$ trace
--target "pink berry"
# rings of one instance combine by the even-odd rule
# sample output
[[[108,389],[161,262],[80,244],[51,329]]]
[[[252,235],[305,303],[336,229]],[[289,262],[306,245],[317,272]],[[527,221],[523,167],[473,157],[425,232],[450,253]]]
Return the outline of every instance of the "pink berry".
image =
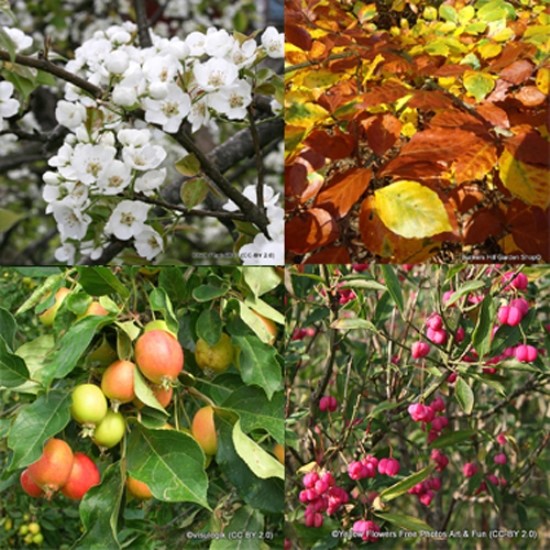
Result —
[[[354,264],[352,265],[352,269],[356,272],[361,272],[365,271],[369,269],[369,265],[368,263],[365,263],[361,264]]]
[[[506,272],[502,278],[503,283],[510,282],[510,285],[505,289],[508,290],[511,286],[517,290],[526,290],[528,285],[528,279],[526,275],[522,273],[518,273],[514,278],[513,272]]]
[[[335,397],[331,396],[322,396],[319,402],[319,409],[322,411],[327,411],[333,412],[337,410],[338,404],[338,403]]]
[[[365,520],[359,520],[353,523],[353,530],[354,534],[361,535],[362,540],[373,542],[377,541],[377,538],[375,534],[379,532],[380,530],[379,526],[375,523],[371,521]]]
[[[426,325],[430,328],[434,330],[440,330],[443,326],[443,321],[442,317],[438,314],[436,313],[432,313],[428,318],[426,322]]]
[[[419,359],[424,357],[428,355],[430,351],[430,345],[425,342],[415,342],[411,348],[411,354],[414,359]]]
[[[429,490],[418,496],[419,500],[423,505],[428,506],[429,506],[434,497],[434,492],[430,490]]]
[[[441,479],[438,477],[428,478],[429,486],[430,488],[435,491],[439,491],[441,488]]]
[[[460,343],[464,341],[465,337],[465,332],[464,328],[460,326],[461,327],[458,327],[456,332],[455,335],[455,341],[458,343]]]
[[[500,453],[496,455],[495,455],[493,461],[494,459],[495,464],[501,465],[505,465],[507,462],[507,458],[505,454],[504,453]]]
[[[432,421],[434,417],[434,412],[432,408],[427,406],[420,403],[412,404],[408,407],[408,412],[414,421],[418,422],[418,421],[427,423]]]
[[[457,373],[456,372],[452,372],[448,375],[447,380],[448,384],[452,384],[455,382],[456,382],[457,377]]]
[[[535,361],[538,356],[538,352],[536,348],[530,345],[518,345],[515,350],[515,356],[517,360],[523,363],[529,363]]]
[[[445,403],[442,397],[438,396],[431,402],[430,407],[436,412],[443,412],[445,409]]]
[[[348,474],[351,479],[355,480],[359,480],[367,477],[366,474],[365,468],[360,461],[353,461],[348,466]]]
[[[314,487],[316,483],[319,479],[319,476],[317,472],[310,472],[306,474],[305,473],[303,480],[303,486],[309,489]]]
[[[383,474],[393,477],[398,473],[400,469],[400,465],[397,459],[391,458],[384,458],[379,461],[378,466],[378,473]]]
[[[437,416],[432,422],[432,428],[439,432],[445,428],[448,424],[448,420],[446,417],[442,416]]]
[[[448,303],[450,300],[454,293],[454,291],[453,290],[449,290],[444,292],[442,299],[443,304],[448,304]],[[455,305],[454,303],[447,307],[455,307]]]
[[[478,469],[477,465],[474,463],[465,463],[463,467],[463,473],[465,477],[471,477],[475,475],[477,473]]]
[[[499,445],[503,446],[506,445],[507,441],[506,435],[504,433],[500,433],[502,434],[497,435],[496,439],[499,444]]]
[[[498,486],[499,482],[499,480],[497,476],[493,474],[489,474],[485,477],[487,477],[487,479],[491,484],[496,485]]]
[[[438,345],[442,345],[446,343],[447,339],[447,332],[443,329],[433,329],[428,327],[426,334],[427,338],[432,342]]]
[[[438,449],[433,449],[431,453],[430,458],[437,464],[436,471],[443,471],[449,463],[447,456]]]
[[[524,316],[523,311],[518,307],[514,305],[507,306],[501,306],[498,311],[497,316],[498,319],[501,324],[505,324],[509,326],[516,326],[520,324]]]

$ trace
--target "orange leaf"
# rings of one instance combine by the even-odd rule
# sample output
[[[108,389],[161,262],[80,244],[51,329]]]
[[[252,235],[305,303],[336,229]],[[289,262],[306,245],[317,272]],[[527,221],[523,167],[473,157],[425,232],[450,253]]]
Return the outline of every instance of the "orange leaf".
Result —
[[[313,208],[296,216],[288,221],[285,228],[285,235],[286,249],[297,254],[304,254],[311,251],[331,243],[339,237],[339,230],[333,217],[326,210],[318,208]]]
[[[335,177],[331,182],[330,186],[322,190],[316,198],[315,206],[323,208],[327,210],[337,219],[345,217],[369,186],[372,176],[372,171],[369,169],[357,168],[348,171]]]
[[[304,51],[309,51],[311,47],[312,43],[312,39],[308,31],[301,26],[288,23],[285,26],[285,41],[291,43],[299,48]]]
[[[534,70],[534,65],[526,60],[519,60],[514,62],[505,68],[500,72],[500,76],[509,82],[516,84],[520,84],[530,77]]]
[[[348,250],[342,246],[330,246],[314,254],[307,258],[305,263],[310,264],[351,264],[351,259]]]
[[[489,237],[499,237],[502,233],[504,229],[504,220],[502,214],[497,207],[490,210],[479,210],[472,215],[466,223],[464,230],[464,244],[469,245],[484,243]]]
[[[483,179],[494,167],[497,161],[497,154],[495,146],[490,142],[480,139],[476,139],[474,143],[469,144],[454,164],[454,170],[457,183],[461,183],[478,179]]]
[[[524,132],[507,139],[503,146],[518,160],[527,163],[545,166],[550,168],[550,157],[549,153],[550,143],[545,139],[536,131],[532,131]]]
[[[365,130],[367,140],[371,149],[379,156],[383,156],[388,150],[392,148],[400,136],[402,124],[396,117],[391,114],[385,114],[372,117],[362,122],[361,124]]]
[[[524,105],[528,107],[533,107],[544,104],[546,100],[546,95],[539,90],[536,86],[524,86],[512,96],[519,101]]]
[[[343,133],[336,127],[331,135],[323,130],[314,130],[307,138],[305,143],[314,150],[326,157],[334,160],[349,157],[353,151],[355,144],[355,139],[349,134]]]

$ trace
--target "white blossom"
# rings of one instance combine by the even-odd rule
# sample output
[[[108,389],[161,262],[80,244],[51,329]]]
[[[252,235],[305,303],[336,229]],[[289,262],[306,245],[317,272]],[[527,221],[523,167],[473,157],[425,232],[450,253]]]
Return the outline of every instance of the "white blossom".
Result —
[[[65,242],[60,247],[55,250],[54,256],[57,261],[62,262],[69,264],[74,264],[75,262],[76,248],[74,244]]]
[[[225,59],[212,58],[204,63],[198,63],[194,65],[194,76],[199,86],[206,91],[213,91],[223,87],[230,86],[238,78],[238,69],[236,65],[225,60]]]
[[[114,160],[109,165],[99,176],[97,182],[97,187],[104,195],[114,195],[118,194],[126,188],[131,183],[131,170],[129,166],[120,160]]]
[[[3,27],[3,30],[9,35],[10,39],[14,42],[17,53],[25,50],[32,46],[33,40],[30,36],[27,35],[17,28]]]
[[[70,129],[75,129],[86,120],[86,109],[82,104],[69,102],[61,99],[57,104],[55,112],[55,116],[58,123]]]
[[[122,152],[123,161],[136,170],[145,171],[151,170],[158,167],[163,162],[167,155],[166,149],[158,145],[147,145],[145,146],[136,148],[132,147],[125,147]]]
[[[14,87],[12,83],[7,81],[0,81],[0,123],[3,118],[8,118],[14,115],[18,112],[20,105],[19,101],[10,97],[13,95]]]
[[[160,234],[149,226],[146,226],[140,233],[136,235],[134,245],[139,255],[151,261],[156,256],[163,251],[163,241]]]
[[[147,172],[142,176],[136,178],[134,185],[134,189],[136,192],[140,192],[148,196],[153,195],[156,190],[162,185],[166,177],[166,168],[159,170],[155,170]]]
[[[250,84],[243,80],[237,80],[235,84],[208,95],[208,104],[217,111],[222,114],[233,120],[246,118],[248,105],[252,102],[252,88]]]
[[[85,183],[89,184],[95,182],[102,173],[114,159],[116,154],[116,148],[109,146],[86,144],[78,144],[75,148],[71,164],[74,170],[76,178]]]
[[[157,100],[146,98],[143,103],[145,109],[145,119],[147,122],[154,123],[161,125],[164,131],[170,133],[176,133],[184,117],[189,113],[191,106],[191,101],[189,95],[184,93],[176,84],[169,84],[167,94],[165,98]]]
[[[261,37],[261,42],[265,49],[268,56],[272,58],[284,58],[284,33],[279,33],[275,27],[268,27],[264,32]]]
[[[79,207],[67,202],[62,201],[51,205],[51,210],[57,223],[58,229],[63,240],[69,239],[82,240],[87,232],[88,227],[92,220],[90,216],[82,212]]]
[[[106,233],[115,235],[118,239],[127,240],[137,235],[143,231],[145,222],[147,217],[150,206],[140,201],[122,200],[116,207],[110,217],[105,227]]]

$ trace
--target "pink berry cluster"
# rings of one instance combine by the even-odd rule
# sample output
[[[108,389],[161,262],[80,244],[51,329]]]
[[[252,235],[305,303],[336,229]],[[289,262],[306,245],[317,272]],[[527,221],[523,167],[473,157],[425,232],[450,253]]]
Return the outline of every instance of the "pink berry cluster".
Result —
[[[441,489],[441,478],[433,476],[417,484],[408,491],[409,494],[412,494],[417,496],[420,503],[421,503],[425,506],[429,506],[431,503],[435,495],[435,493]]]
[[[447,456],[442,452],[438,449],[433,449],[431,452],[430,459],[436,463],[436,470],[441,472],[448,466],[449,460]]]
[[[380,533],[380,528],[375,522],[368,520],[359,520],[354,522],[352,530],[354,534],[361,536],[362,540],[368,542],[376,542],[378,539],[376,533]]]
[[[291,339],[293,341],[302,340],[307,337],[312,337],[314,336],[316,331],[313,327],[308,327],[306,328],[296,328],[293,332]]]
[[[437,345],[443,345],[447,342],[448,336],[447,332],[444,327],[443,319],[440,314],[435,313],[431,313],[426,322],[426,335],[428,339],[432,342]]]
[[[335,480],[330,472],[325,472],[321,474],[314,472],[310,472],[305,475],[303,479],[303,484],[305,488],[299,493],[299,501],[307,505],[304,515],[306,526],[318,528],[322,526],[324,521],[323,514],[332,515],[343,505],[349,501],[349,495],[344,489],[335,485]]]
[[[519,325],[529,310],[529,304],[525,298],[517,298],[512,300],[506,305],[501,306],[498,311],[497,316],[498,321],[502,325],[515,326]]]
[[[337,399],[333,396],[322,396],[319,402],[319,409],[324,412],[328,411],[333,412],[337,410],[338,404]]]
[[[518,273],[515,277],[513,272],[508,272],[503,275],[502,280],[503,283],[509,283],[505,288],[506,291],[515,290],[523,291],[527,289],[528,283],[528,279],[526,275],[522,273]]]
[[[358,296],[355,293],[352,289],[339,289],[338,292],[338,301],[340,305],[344,305],[353,300]]]
[[[352,268],[354,272],[360,273],[368,270],[370,264],[366,263],[360,263],[356,264],[352,264]]]
[[[383,458],[379,460],[375,457],[371,455],[369,455],[358,461],[352,461],[348,466],[348,474],[351,479],[356,480],[360,480],[366,478],[374,478],[378,471],[378,473],[392,477],[396,476],[401,468],[398,460],[393,458]]]
[[[443,429],[448,426],[448,421],[447,417],[437,414],[445,411],[445,404],[442,398],[439,396],[434,399],[430,405],[425,405],[421,403],[415,403],[408,406],[408,411],[412,419],[416,422],[422,422],[426,424],[431,424],[428,436],[428,440],[430,443],[439,437]]]

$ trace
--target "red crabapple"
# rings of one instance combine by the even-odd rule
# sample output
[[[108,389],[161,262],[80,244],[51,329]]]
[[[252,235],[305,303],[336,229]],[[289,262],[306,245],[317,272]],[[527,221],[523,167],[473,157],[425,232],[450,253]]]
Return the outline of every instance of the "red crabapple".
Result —
[[[499,480],[497,476],[493,474],[488,474],[486,477],[489,482],[494,485],[498,486],[499,484]]]

